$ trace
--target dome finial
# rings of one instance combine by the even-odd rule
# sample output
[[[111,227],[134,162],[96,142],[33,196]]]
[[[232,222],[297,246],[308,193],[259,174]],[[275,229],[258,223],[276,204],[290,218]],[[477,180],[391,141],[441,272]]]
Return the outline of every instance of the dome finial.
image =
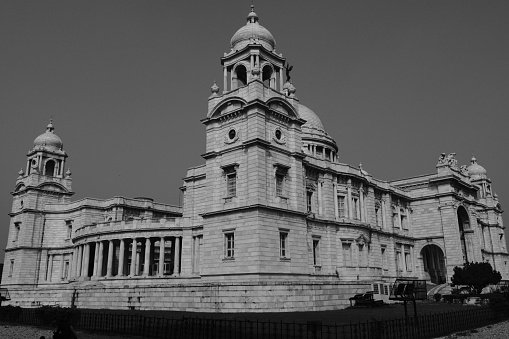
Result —
[[[251,10],[247,17],[248,24],[249,23],[254,23],[258,21],[258,17],[257,15],[254,11],[254,5],[252,0]]]
[[[48,125],[47,126],[47,132],[49,132],[53,133],[54,129],[52,115],[50,118],[50,121]]]

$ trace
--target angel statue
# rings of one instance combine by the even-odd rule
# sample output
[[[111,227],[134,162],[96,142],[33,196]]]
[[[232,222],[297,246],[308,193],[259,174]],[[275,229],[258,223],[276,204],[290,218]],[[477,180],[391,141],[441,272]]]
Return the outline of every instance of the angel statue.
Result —
[[[293,66],[290,66],[287,61],[284,66],[287,80],[287,82],[290,82],[291,76],[290,77],[290,72],[293,68]]]

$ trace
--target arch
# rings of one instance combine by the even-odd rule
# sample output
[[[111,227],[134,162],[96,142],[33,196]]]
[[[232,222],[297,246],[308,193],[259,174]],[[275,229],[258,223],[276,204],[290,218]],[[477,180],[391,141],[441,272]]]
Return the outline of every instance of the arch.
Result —
[[[274,70],[271,64],[269,63],[263,63],[261,69],[262,81],[266,87],[274,88],[274,82],[273,80]]]
[[[68,192],[67,188],[60,184],[56,182],[46,183],[43,183],[36,187],[37,189],[56,192],[61,192],[66,193]]]
[[[14,192],[18,192],[24,190],[26,186],[25,185],[24,183],[18,183],[15,188],[14,191]]]
[[[217,104],[210,112],[208,116],[210,118],[221,115],[225,108],[228,104],[232,104],[241,108],[247,103],[243,98],[237,97],[229,97],[222,101]]]
[[[234,89],[247,85],[247,66],[243,63],[239,63],[234,67],[233,71],[232,84],[231,88]]]
[[[44,172],[43,174],[47,176],[55,176],[55,172],[56,164],[54,160],[52,159],[50,159],[46,161],[44,167]]]
[[[428,274],[430,279],[432,283],[437,284],[442,284],[446,282],[447,273],[446,271],[445,258],[443,250],[436,244],[428,244],[423,247],[420,252],[423,262],[423,267],[424,271]]]
[[[470,230],[470,222],[468,213],[464,206],[459,206],[457,209],[457,215],[458,225],[460,236],[460,241],[463,258],[463,262],[469,262],[468,254],[468,250],[465,231]]]
[[[282,106],[282,107],[287,114],[288,115],[293,118],[298,118],[298,115],[294,107],[290,105],[285,101],[279,98],[275,97],[268,99],[266,103],[269,107],[273,108],[271,104],[276,104]]]

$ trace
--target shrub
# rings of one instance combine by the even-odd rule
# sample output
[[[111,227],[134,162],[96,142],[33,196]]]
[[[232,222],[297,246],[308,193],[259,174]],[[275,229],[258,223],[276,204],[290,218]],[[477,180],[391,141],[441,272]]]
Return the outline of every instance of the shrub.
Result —
[[[435,301],[438,302],[441,300],[442,296],[440,293],[435,293],[434,296],[433,295]]]
[[[0,320],[9,321],[7,322],[12,322],[17,320],[21,314],[22,310],[20,306],[16,306],[9,305],[0,307]]]
[[[452,282],[453,286],[460,285],[466,285],[470,287],[470,290],[477,294],[481,294],[483,288],[491,284],[497,285],[502,278],[500,272],[493,270],[492,266],[487,262],[466,262],[463,267],[454,266],[454,274],[452,278]]]
[[[60,321],[66,321],[71,324],[75,324],[79,321],[80,315],[80,309],[65,308],[48,306],[42,306],[36,310],[36,316],[46,325],[51,325]]]

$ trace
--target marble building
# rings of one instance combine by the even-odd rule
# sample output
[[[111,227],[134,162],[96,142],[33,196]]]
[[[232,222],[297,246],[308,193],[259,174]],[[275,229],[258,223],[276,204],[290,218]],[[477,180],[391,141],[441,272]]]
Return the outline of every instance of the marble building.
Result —
[[[65,166],[67,155],[51,121],[45,133],[37,137],[15,184],[2,284],[11,294],[10,304],[23,306],[56,305],[88,308],[157,309],[228,312],[318,310],[339,309],[349,305],[348,298],[357,293],[374,289],[376,298],[387,299],[390,284],[398,277],[425,279],[436,286],[449,282],[455,267],[469,261],[488,261],[509,280],[509,270],[501,208],[485,169],[473,157],[470,165],[458,166],[454,153],[439,155],[438,163],[429,164],[434,173],[393,181],[378,180],[361,167],[342,163],[338,145],[326,131],[318,115],[298,100],[285,57],[275,51],[276,40],[260,23],[253,7],[245,24],[231,37],[231,50],[220,59],[224,77],[221,90],[214,82],[208,102],[208,111],[202,121],[206,128],[206,151],[203,164],[189,169],[183,183],[183,206],[174,206],[143,198],[84,199],[72,201],[72,174]]]

